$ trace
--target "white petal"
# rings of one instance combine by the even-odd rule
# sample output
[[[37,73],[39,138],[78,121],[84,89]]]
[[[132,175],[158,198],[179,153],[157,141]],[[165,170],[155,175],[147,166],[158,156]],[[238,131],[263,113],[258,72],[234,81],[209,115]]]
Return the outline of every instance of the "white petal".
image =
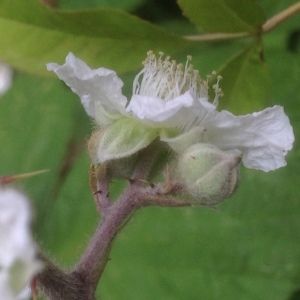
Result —
[[[123,84],[122,80],[118,77],[114,71],[105,68],[91,69],[81,60],[77,58],[71,53],[68,53],[65,64],[61,66],[55,63],[51,63],[47,64],[47,69],[56,73],[60,79],[64,81],[72,90],[75,93],[80,96],[83,105],[87,113],[97,121],[100,125],[108,123],[111,115],[115,115],[124,114],[127,101],[126,97],[122,95],[122,88]]]
[[[35,258],[36,254],[36,248],[31,236],[30,230],[31,214],[27,200],[23,195],[16,191],[11,189],[0,189],[0,299],[7,299],[4,297],[13,297],[10,299],[16,299],[17,295],[28,285],[31,279],[41,267],[40,262]]]
[[[288,118],[285,114],[282,107],[278,106],[266,109],[260,112],[241,116],[235,116],[227,111],[222,111],[205,123],[206,131],[204,141],[214,144],[225,150],[237,148],[243,152],[243,162],[246,167],[266,171],[274,170],[286,165],[285,157],[288,151],[292,149],[294,138],[293,130],[291,126]]]
[[[0,63],[0,96],[1,96],[6,93],[11,86],[12,85],[13,75],[13,70],[11,66],[5,63],[1,62]]]
[[[126,110],[131,113],[144,122],[152,126],[160,126],[181,128],[182,129],[187,128],[189,129],[192,125],[199,124],[201,120],[205,117],[207,113],[215,109],[216,108],[205,99],[196,102],[190,93],[187,92],[169,101],[165,101],[159,98],[155,97],[137,95],[133,95],[131,100]]]

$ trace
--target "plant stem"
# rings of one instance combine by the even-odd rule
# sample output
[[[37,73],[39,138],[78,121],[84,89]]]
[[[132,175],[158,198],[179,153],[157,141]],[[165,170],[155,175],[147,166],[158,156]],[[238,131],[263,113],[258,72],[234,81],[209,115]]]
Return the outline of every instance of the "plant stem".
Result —
[[[155,185],[147,181],[147,176],[151,168],[155,161],[155,157],[160,153],[157,149],[150,149],[140,154],[140,160],[129,180],[129,184],[117,201],[113,202],[109,196],[109,180],[105,175],[105,170],[99,170],[103,173],[97,175],[93,167],[90,171],[90,184],[98,210],[101,215],[101,222],[78,263],[71,272],[65,272],[60,269],[43,257],[41,258],[45,263],[45,268],[36,278],[39,289],[51,300],[95,300],[95,292],[99,281],[107,264],[112,245],[116,236],[124,226],[135,211],[140,208],[149,206],[178,207],[196,205],[198,204],[191,201],[178,199],[174,196],[182,194],[183,188],[180,184],[172,182],[169,172],[167,172],[166,180],[166,184]]]
[[[292,5],[274,16],[269,19],[262,25],[261,30],[259,34],[263,34],[268,32],[275,28],[280,24],[297,13],[300,12],[300,2],[295,3],[297,4]],[[195,41],[213,41],[229,39],[234,39],[244,37],[249,37],[255,35],[257,35],[257,33],[242,32],[240,33],[217,33],[197,35],[184,36],[185,39]]]
[[[123,224],[128,218],[138,207],[133,197],[130,197],[129,189],[127,189],[120,199],[111,206],[106,212],[105,216],[102,220],[81,259],[73,271],[74,274],[79,274],[80,277],[85,278],[86,283],[90,286],[95,289],[106,265],[113,241]]]
[[[268,32],[276,27],[287,19],[291,17],[297,13],[300,12],[300,2],[297,2],[281,12],[271,18],[265,22],[266,23],[262,26],[262,30],[264,34],[265,33]]]
[[[36,276],[36,282],[38,289],[46,295],[47,299],[54,300],[95,300],[94,291],[90,289],[88,285],[86,285],[85,280],[76,274],[69,274],[63,271],[47,259],[42,255],[40,255],[40,259],[44,262],[44,267],[43,271]]]

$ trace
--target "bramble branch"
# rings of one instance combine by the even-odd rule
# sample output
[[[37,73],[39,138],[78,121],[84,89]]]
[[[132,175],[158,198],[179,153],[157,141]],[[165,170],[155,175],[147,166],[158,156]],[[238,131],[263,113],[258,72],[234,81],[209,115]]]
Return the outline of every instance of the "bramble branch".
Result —
[[[255,33],[244,32],[238,33],[215,33],[198,35],[194,35],[184,36],[185,40],[200,41],[212,41],[232,39],[254,36],[258,34],[263,34],[268,32],[272,30],[285,21],[289,18],[300,12],[300,2],[297,2],[297,3],[291,6],[272,17],[265,22],[262,26],[260,31]]]

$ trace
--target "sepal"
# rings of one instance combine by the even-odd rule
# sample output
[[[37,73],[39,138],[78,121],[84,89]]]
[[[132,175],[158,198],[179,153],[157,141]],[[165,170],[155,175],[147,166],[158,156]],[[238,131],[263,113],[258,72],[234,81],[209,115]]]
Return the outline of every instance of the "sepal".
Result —
[[[121,118],[108,127],[95,133],[94,134],[89,144],[90,155],[94,164],[99,163],[103,163],[112,160],[128,157],[136,153],[150,144],[158,135],[158,130],[150,127],[132,118]]]

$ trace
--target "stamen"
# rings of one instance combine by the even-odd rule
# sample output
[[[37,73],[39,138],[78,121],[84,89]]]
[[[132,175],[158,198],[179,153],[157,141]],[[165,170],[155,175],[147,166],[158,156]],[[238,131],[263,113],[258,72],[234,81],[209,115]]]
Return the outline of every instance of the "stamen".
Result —
[[[216,84],[213,85],[214,93],[215,93],[215,97],[213,103],[216,106],[218,106],[219,102],[218,98],[223,96],[223,92],[219,86],[219,82],[222,78],[222,76],[220,75],[217,76],[217,80]]]
[[[171,100],[189,91],[195,99],[204,98],[208,98],[208,90],[210,78],[212,76],[216,76],[216,72],[213,72],[209,77],[208,75],[206,80],[202,80],[197,70],[194,70],[192,64],[190,64],[192,57],[189,55],[184,66],[181,64],[177,64],[175,60],[171,61],[169,56],[164,57],[164,52],[159,52],[158,59],[152,51],[148,51],[146,60],[143,63],[144,67],[136,76],[133,83],[133,95],[140,94],[138,95],[158,97],[166,101]],[[217,77],[217,82],[213,87],[216,96],[213,103],[218,102],[218,98],[223,94],[219,86],[220,77]]]

